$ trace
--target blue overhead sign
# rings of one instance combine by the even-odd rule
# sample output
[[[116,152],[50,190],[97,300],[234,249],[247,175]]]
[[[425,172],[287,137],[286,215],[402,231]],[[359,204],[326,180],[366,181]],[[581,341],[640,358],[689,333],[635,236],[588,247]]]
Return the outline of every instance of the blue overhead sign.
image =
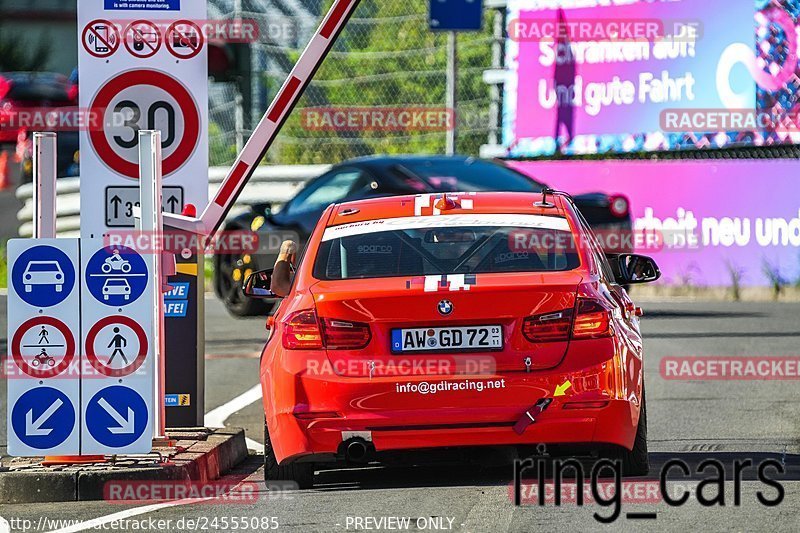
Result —
[[[429,25],[431,30],[438,31],[478,31],[482,29],[482,21],[483,9],[482,0],[430,0],[430,6]]]
[[[29,447],[41,450],[53,449],[65,442],[72,432],[76,421],[76,413],[71,401],[63,392],[51,387],[39,387],[30,390],[22,395],[13,406],[11,416],[13,430],[20,442]]]

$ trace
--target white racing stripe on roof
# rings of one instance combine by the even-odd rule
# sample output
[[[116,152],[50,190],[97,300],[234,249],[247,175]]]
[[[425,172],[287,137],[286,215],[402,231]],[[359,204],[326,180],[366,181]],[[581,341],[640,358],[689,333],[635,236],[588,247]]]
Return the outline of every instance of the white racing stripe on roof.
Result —
[[[322,238],[323,242],[334,239],[352,236],[398,230],[450,227],[502,227],[525,228],[570,231],[567,220],[562,217],[535,215],[503,214],[455,214],[446,216],[428,217],[404,217],[385,219],[378,219],[335,226],[326,228]]]

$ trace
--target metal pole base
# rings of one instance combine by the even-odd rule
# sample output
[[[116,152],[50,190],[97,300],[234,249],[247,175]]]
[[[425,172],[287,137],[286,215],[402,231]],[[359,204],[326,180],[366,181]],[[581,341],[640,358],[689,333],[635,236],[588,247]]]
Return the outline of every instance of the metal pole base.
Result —
[[[45,456],[44,460],[41,463],[42,466],[66,465],[77,464],[82,464],[103,463],[108,462],[104,455],[79,455],[77,456]]]

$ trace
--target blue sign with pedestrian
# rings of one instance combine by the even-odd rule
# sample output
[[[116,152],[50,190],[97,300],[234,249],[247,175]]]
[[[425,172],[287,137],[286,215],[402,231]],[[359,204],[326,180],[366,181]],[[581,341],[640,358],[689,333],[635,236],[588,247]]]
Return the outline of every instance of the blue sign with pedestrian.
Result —
[[[52,449],[64,443],[73,431],[76,420],[75,409],[66,394],[52,387],[39,387],[25,392],[17,401],[12,408],[11,419],[13,430],[21,443],[32,448],[42,450]]]
[[[481,0],[430,0],[430,6],[429,25],[431,30],[438,31],[480,31],[482,27],[483,6]]]
[[[102,445],[111,448],[121,448],[131,445],[143,435],[148,423],[148,408],[143,398],[133,389],[119,385],[114,385],[98,392],[89,402],[86,408],[86,417],[84,424],[93,438]]]
[[[92,256],[87,264],[85,274],[87,286],[91,294],[101,303],[115,307],[125,306],[137,300],[146,289],[148,278],[147,266],[142,257],[132,249],[122,246],[110,246],[101,249]]]
[[[14,290],[19,297],[28,304],[38,307],[51,307],[61,303],[70,295],[75,285],[75,268],[70,259],[64,252],[52,246],[42,245],[32,247],[19,255],[12,268],[11,277]]]

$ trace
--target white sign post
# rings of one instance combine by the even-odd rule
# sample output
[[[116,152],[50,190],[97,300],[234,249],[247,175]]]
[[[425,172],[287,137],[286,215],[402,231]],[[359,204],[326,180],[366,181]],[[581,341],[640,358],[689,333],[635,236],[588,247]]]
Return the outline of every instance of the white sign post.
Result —
[[[56,134],[52,132],[34,132],[33,137],[33,154],[34,184],[33,197],[34,210],[33,223],[33,238],[56,238],[56,201],[57,157],[57,141]]]
[[[150,237],[150,242],[158,242],[163,234],[163,216],[160,207],[162,203],[161,137],[159,131],[141,131],[140,138],[141,227],[141,233]],[[152,281],[153,289],[150,293],[152,309],[156,311],[150,334],[152,341],[155,372],[155,389],[153,398],[154,438],[165,438],[165,364],[164,311],[162,291],[166,280],[163,274],[161,251],[154,248],[146,258],[149,266],[148,270],[154,274]]]
[[[139,186],[138,133],[143,130],[161,130],[164,186],[174,192],[167,200],[175,198],[164,207],[169,213],[180,213],[187,202],[201,208],[208,203],[207,74],[207,46],[199,24],[207,17],[206,1],[153,0],[135,3],[148,9],[130,9],[133,3],[108,0],[81,0],[78,5],[80,94],[80,107],[91,111],[88,131],[81,131],[81,205],[93,207],[81,212],[81,237],[101,236],[107,228],[134,228],[130,196],[138,202],[138,194],[124,196],[125,187]]]

